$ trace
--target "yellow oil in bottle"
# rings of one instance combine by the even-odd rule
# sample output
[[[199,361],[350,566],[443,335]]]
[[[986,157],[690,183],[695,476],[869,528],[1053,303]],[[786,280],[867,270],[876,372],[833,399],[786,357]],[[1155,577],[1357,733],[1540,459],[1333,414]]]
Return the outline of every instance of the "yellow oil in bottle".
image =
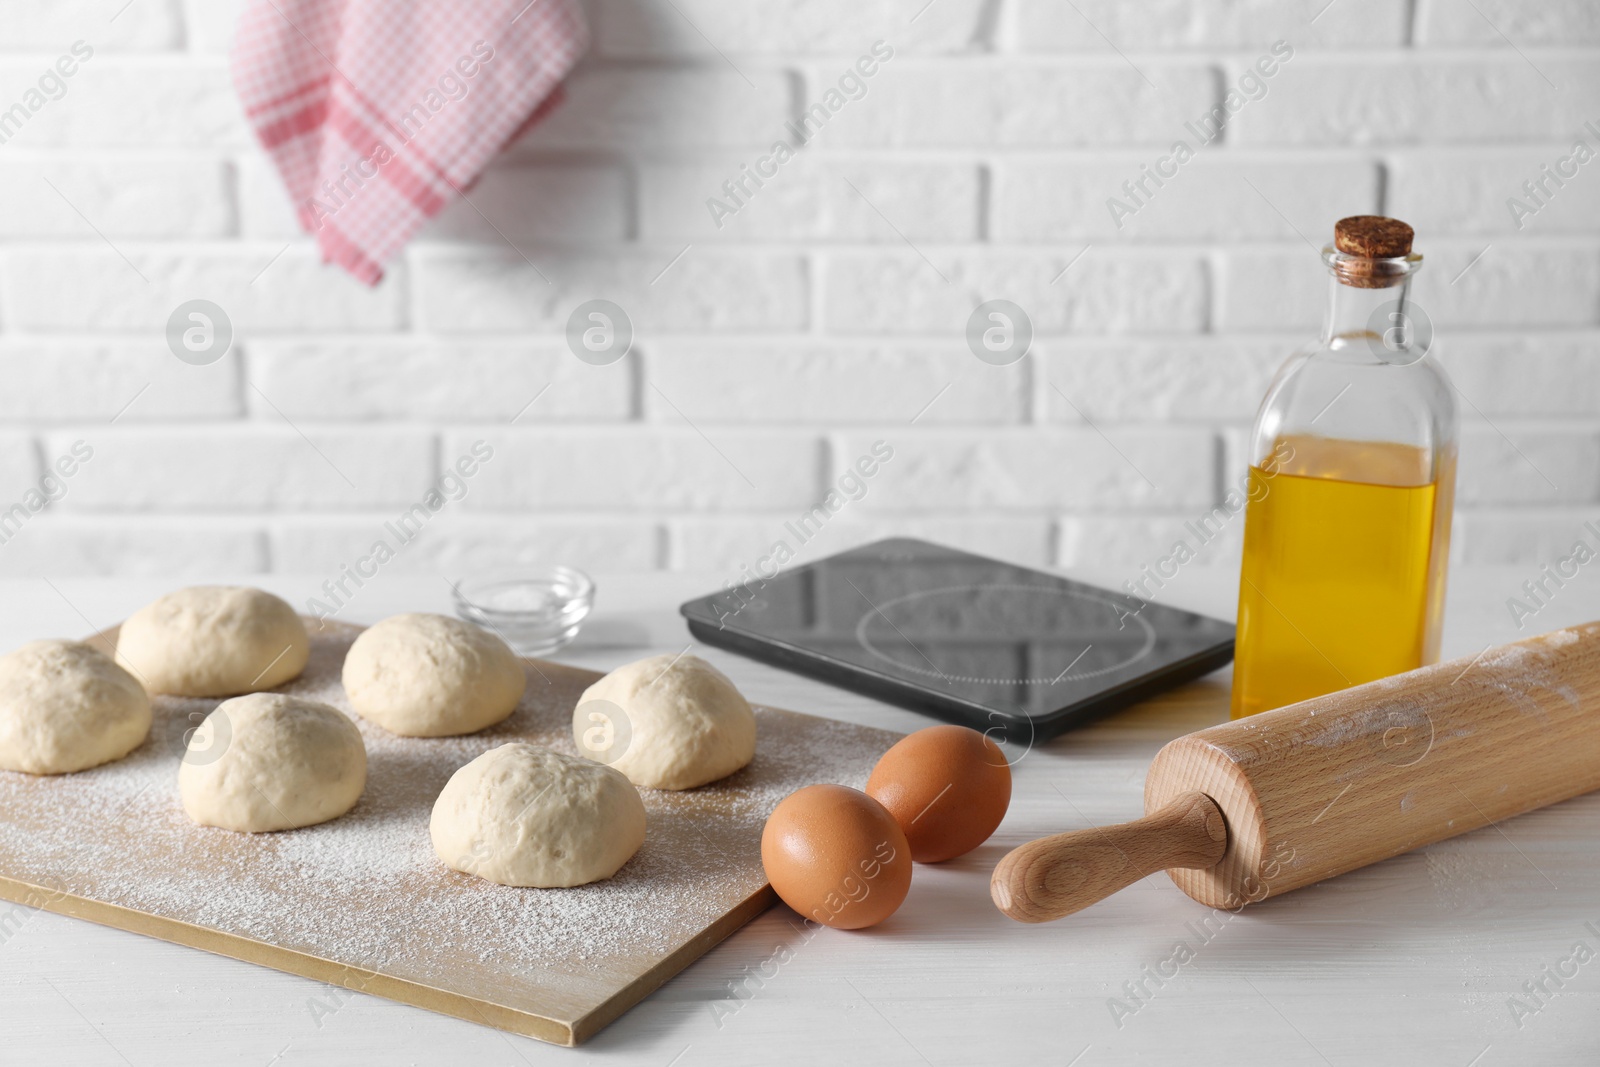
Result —
[[[1454,479],[1454,455],[1441,456],[1437,470],[1426,450],[1407,445],[1291,435],[1279,439],[1272,463],[1251,469],[1232,694],[1232,717],[1238,718],[1415,668],[1438,658]]]

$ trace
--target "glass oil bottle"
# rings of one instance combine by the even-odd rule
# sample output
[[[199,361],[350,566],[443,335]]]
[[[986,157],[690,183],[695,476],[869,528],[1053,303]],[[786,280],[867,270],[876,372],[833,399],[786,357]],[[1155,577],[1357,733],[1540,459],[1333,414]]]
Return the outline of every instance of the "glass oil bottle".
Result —
[[[1334,244],[1323,250],[1331,294],[1319,343],[1290,357],[1274,378],[1257,415],[1249,444],[1250,467],[1231,708],[1237,719],[1438,661],[1457,456],[1458,417],[1452,385],[1428,351],[1432,331],[1409,297],[1410,283],[1423,258],[1411,252],[1412,228],[1397,220],[1359,215],[1337,223]]]

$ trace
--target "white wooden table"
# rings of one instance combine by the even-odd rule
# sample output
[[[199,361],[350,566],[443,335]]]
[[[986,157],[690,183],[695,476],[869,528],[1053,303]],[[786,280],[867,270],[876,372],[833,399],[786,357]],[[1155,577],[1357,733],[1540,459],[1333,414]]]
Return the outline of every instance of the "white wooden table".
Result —
[[[1012,809],[994,840],[970,856],[936,868],[919,868],[903,910],[875,931],[806,933],[783,907],[750,924],[578,1051],[556,1048],[409,1007],[66,918],[0,905],[0,1063],[190,1065],[610,1063],[673,1065],[794,1062],[971,1064],[1019,1061],[1080,1066],[1171,1060],[1205,1064],[1470,1065],[1600,1063],[1600,793],[1410,854],[1242,911],[1202,941],[1195,925],[1209,913],[1157,875],[1081,915],[1035,928],[1005,920],[988,901],[987,873],[1008,848],[1041,834],[1140,815],[1145,766],[1164,741],[1219,719],[1214,700],[1229,684],[1226,670],[1175,694],[1032,750],[1017,765]],[[576,644],[557,657],[599,669],[690,643],[675,605],[722,584],[720,574],[600,575],[597,615]],[[39,580],[1,583],[0,649],[35,637],[83,634],[118,620],[174,584],[163,580]],[[1504,605],[1530,573],[1485,569],[1453,576],[1446,655],[1474,655],[1485,645],[1600,616],[1600,576],[1580,574],[1519,634]],[[907,731],[930,721],[733,655],[700,648],[758,702]],[[340,616],[367,623],[403,610],[449,610],[447,585],[437,578],[379,575]],[[1233,617],[1234,576],[1187,571],[1168,586],[1166,602]],[[248,579],[301,604],[323,577]],[[1193,954],[1170,978],[1159,974],[1182,941]],[[1513,1019],[1511,996],[1538,1010]],[[1079,574],[1114,585],[1122,576]],[[1573,963],[1580,942],[1594,957]]]

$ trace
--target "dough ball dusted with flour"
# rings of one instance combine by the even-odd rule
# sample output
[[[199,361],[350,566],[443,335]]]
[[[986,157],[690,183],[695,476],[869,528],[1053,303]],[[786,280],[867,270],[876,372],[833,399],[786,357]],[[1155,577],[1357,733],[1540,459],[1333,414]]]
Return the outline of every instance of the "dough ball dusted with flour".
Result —
[[[474,733],[501,722],[514,712],[527,684],[522,662],[503,640],[488,631],[454,618],[431,614],[407,614],[386,619],[362,633],[348,650],[341,677],[351,705],[358,714],[394,733],[414,737],[438,737]]]
[[[624,665],[586,689],[574,711],[574,734],[580,753],[623,772],[636,785],[673,790],[689,789],[726,777],[748,764],[755,753],[756,723],[751,706],[728,678],[706,661],[691,655],[662,655]]]
[[[576,886],[612,877],[635,853],[645,838],[646,813],[636,788],[620,773],[604,766],[525,743],[509,743],[485,753],[458,770],[444,787],[433,808],[430,829],[435,852],[448,867],[504,885],[547,888]]]
[[[365,788],[367,769],[365,746],[357,727],[345,714],[328,705],[280,694],[259,693],[224,701],[203,721],[192,736],[179,771],[179,787],[184,808],[195,823],[243,832],[268,832],[310,826],[339,817],[355,806]]]
[[[138,677],[151,692],[196,697],[220,697],[272,689],[300,675],[309,658],[309,638],[302,622],[288,602],[261,590],[247,587],[200,586],[181,589],[164,596],[134,613],[120,628],[115,660]]]
[[[39,640],[0,657],[0,768],[40,775],[51,775],[80,771],[122,758],[142,743],[148,735],[152,720],[149,698],[139,681],[101,652],[85,644],[62,640]]]

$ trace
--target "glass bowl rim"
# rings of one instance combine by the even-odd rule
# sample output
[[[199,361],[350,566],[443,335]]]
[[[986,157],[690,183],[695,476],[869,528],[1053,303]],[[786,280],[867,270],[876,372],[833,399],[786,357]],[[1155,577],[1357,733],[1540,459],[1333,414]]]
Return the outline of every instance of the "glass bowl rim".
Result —
[[[497,572],[461,579],[451,584],[458,607],[467,607],[480,614],[500,618],[536,619],[557,622],[580,607],[587,611],[592,605],[595,589],[594,580],[583,571],[564,565],[555,565],[544,569]],[[485,588],[537,583],[548,585],[552,578],[570,585],[572,591],[557,612],[540,612],[527,609],[491,607],[481,602],[476,595]]]

